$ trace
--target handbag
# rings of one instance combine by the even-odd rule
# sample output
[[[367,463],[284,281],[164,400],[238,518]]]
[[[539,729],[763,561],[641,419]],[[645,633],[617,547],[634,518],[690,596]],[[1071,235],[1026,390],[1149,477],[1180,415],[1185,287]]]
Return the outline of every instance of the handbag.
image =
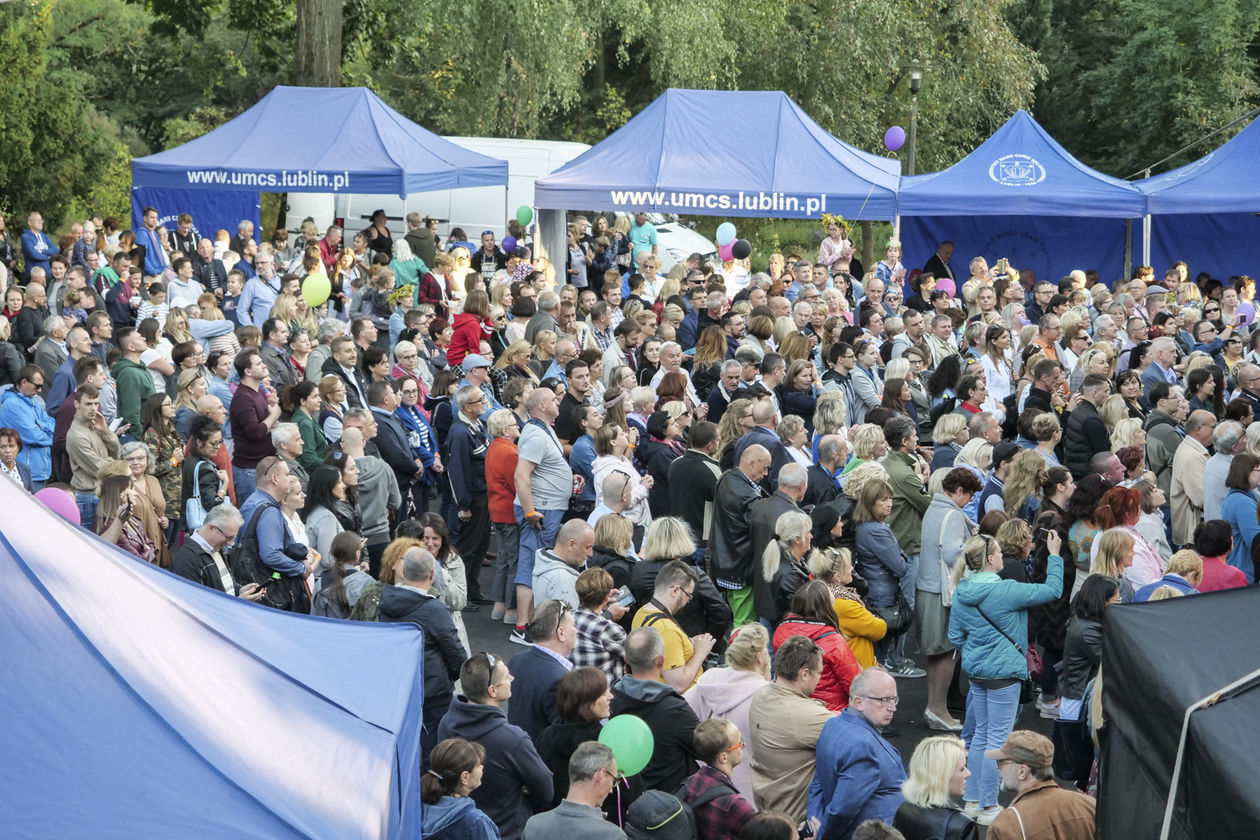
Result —
[[[894,604],[887,606],[874,606],[870,608],[872,612],[886,622],[887,628],[884,638],[891,638],[899,636],[907,632],[913,620],[913,611],[899,587]]]
[[[1021,646],[985,614],[983,610],[977,605],[977,613],[1017,649],[1027,663],[1029,654],[1025,650],[1025,648]],[[1033,679],[1028,677],[1022,680],[1019,701],[1021,705],[1032,701],[1035,692]]]
[[[200,459],[194,468],[193,485],[193,494],[185,501],[184,518],[186,530],[193,531],[201,527],[207,514],[201,499],[201,494],[198,477],[200,467],[206,462]]]

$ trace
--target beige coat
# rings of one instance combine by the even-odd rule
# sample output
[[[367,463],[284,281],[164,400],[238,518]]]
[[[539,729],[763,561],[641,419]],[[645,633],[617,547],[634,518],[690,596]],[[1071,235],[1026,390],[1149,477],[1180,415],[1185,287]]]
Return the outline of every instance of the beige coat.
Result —
[[[119,442],[115,434],[107,429],[97,431],[92,424],[75,418],[72,422],[67,434],[66,449],[72,472],[71,485],[76,492],[84,494],[96,494],[98,490],[97,474],[105,465],[118,458]]]
[[[1188,434],[1178,446],[1173,457],[1169,499],[1171,510],[1173,548],[1193,542],[1194,532],[1202,518],[1204,505],[1203,474],[1209,458],[1208,450]]]
[[[769,810],[787,815],[795,823],[801,823],[806,817],[808,786],[815,771],[815,748],[824,724],[834,716],[823,703],[775,682],[765,685],[754,694],[749,710],[752,753],[751,766],[755,803],[759,810]]]

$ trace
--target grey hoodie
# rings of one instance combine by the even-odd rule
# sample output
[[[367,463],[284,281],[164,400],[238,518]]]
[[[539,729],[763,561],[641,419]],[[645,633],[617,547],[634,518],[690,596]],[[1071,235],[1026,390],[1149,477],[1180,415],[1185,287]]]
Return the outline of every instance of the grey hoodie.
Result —
[[[367,538],[369,544],[376,544],[389,541],[389,510],[401,507],[402,498],[393,471],[383,460],[374,456],[367,455],[355,458],[360,473],[358,484],[363,537]]]
[[[565,602],[575,609],[579,606],[576,590],[576,580],[582,570],[571,566],[548,549],[543,548],[536,551],[532,587],[536,604],[548,599],[557,599]]]

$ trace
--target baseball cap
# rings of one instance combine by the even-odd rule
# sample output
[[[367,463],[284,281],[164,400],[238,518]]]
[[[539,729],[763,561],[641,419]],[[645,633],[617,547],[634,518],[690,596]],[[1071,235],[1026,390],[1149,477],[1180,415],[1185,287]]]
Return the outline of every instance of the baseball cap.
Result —
[[[478,354],[468,354],[464,359],[460,366],[465,370],[470,370],[484,367],[487,368],[491,367],[490,362],[484,357]]]
[[[994,760],[1010,760],[1033,767],[1048,767],[1053,764],[1054,750],[1053,743],[1043,735],[1029,730],[1015,730],[1006,740],[1001,749],[985,751],[985,757]]]
[[[1002,441],[993,449],[992,456],[992,463],[994,468],[1006,461],[1013,459],[1023,449],[1018,445],[1009,441]]]

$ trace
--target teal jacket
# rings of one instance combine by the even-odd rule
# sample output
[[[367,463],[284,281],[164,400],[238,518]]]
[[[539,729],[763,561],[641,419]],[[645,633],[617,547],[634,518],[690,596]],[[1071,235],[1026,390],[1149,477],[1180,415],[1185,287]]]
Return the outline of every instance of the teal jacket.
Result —
[[[1063,558],[1052,554],[1048,559],[1046,583],[1025,583],[1002,579],[994,572],[973,573],[959,583],[954,593],[949,621],[949,639],[962,653],[962,667],[970,677],[983,679],[1028,678],[1026,656],[1028,634],[1027,617],[1029,608],[1050,602],[1059,597],[1063,583]],[[1020,651],[980,615],[980,610],[1021,647]]]

